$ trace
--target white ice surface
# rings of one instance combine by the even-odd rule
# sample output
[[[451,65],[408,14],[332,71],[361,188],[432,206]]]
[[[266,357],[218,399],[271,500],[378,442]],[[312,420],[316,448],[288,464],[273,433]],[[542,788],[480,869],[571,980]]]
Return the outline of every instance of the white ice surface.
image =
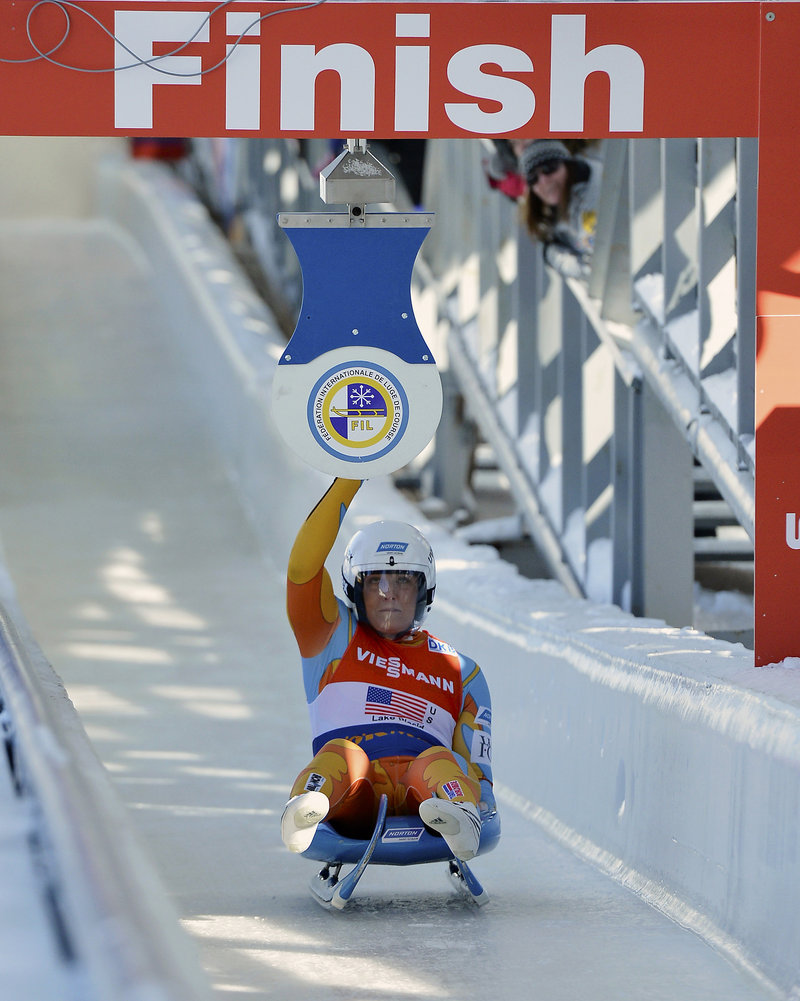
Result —
[[[673,1001],[742,1001],[773,996],[764,986],[736,969],[697,938],[546,838],[503,791],[503,761],[524,752],[524,733],[510,733],[496,720],[496,764],[504,829],[499,849],[474,864],[493,901],[483,912],[470,911],[451,893],[439,866],[369,870],[348,915],[327,915],[310,900],[304,887],[314,864],[288,855],[278,841],[277,818],[295,773],[309,756],[309,739],[297,655],[284,615],[284,545],[261,553],[213,446],[202,392],[192,379],[191,365],[172,348],[143,263],[114,229],[95,222],[22,224],[0,224],[0,533],[23,608],[40,643],[62,678],[153,857],[221,998],[434,999],[511,998]],[[448,563],[447,542],[440,538],[443,600],[435,608],[430,627],[457,645],[469,631],[446,599],[446,581],[464,569]],[[349,521],[406,512],[384,482],[366,489]],[[502,687],[503,664],[493,662],[491,644],[475,651],[496,691]],[[18,956],[0,927],[0,982]],[[286,503],[286,463],[272,485],[275,506]],[[495,588],[477,554],[476,585]],[[545,607],[557,593],[544,582],[537,588]],[[513,591],[513,579],[498,563],[497,578]],[[318,497],[309,490],[297,522]]]

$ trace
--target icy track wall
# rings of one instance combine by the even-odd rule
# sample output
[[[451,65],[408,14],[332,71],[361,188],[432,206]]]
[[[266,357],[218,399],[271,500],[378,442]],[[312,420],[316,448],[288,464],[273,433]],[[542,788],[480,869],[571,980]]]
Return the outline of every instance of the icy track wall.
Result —
[[[800,997],[800,916],[795,889],[800,882],[800,670],[791,664],[755,671],[751,652],[694,632],[634,618],[614,608],[571,599],[556,583],[523,580],[491,550],[470,548],[422,519],[383,479],[366,483],[348,517],[355,524],[391,513],[422,525],[434,544],[441,578],[430,628],[437,630],[436,614],[457,623],[459,644],[489,670],[495,710],[495,767],[501,808],[521,811],[568,846],[794,998]],[[125,227],[144,250],[172,313],[184,356],[202,378],[216,435],[267,553],[281,566],[300,522],[329,481],[286,452],[270,417],[271,380],[283,342],[268,311],[243,279],[225,243],[203,210],[172,176],[155,164],[108,162],[98,177],[103,212]],[[272,503],[277,482],[282,501]]]
[[[27,803],[31,818],[28,839],[40,885],[42,905],[59,946],[65,996],[91,1001],[210,1001],[211,993],[192,942],[181,929],[160,880],[133,832],[124,808],[92,748],[79,719],[61,683],[27,629],[18,608],[12,584],[4,568],[0,567],[0,692],[5,750],[19,797]],[[39,958],[47,966],[47,955]]]

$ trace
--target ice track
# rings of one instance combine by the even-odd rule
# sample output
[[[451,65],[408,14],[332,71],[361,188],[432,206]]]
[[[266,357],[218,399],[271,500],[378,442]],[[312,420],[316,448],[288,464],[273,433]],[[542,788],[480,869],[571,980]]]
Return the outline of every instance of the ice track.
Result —
[[[498,849],[473,864],[492,901],[479,912],[451,891],[443,864],[406,869],[369,869],[346,915],[321,912],[305,889],[314,864],[288,855],[279,842],[277,820],[294,773],[307,757],[309,741],[296,652],[284,615],[285,538],[264,552],[245,515],[216,448],[207,402],[152,286],[150,264],[130,238],[103,219],[39,205],[33,197],[26,217],[0,219],[0,530],[5,556],[31,629],[62,679],[146,846],[219,998],[393,1001],[412,999],[536,998],[542,1001],[750,1001],[775,996],[701,941],[548,839],[500,796],[504,833]],[[475,650],[464,626],[442,606],[434,629],[479,658],[495,690],[503,686],[503,666],[492,662],[491,642]],[[288,458],[267,482],[273,504],[296,504],[298,520],[317,500],[313,490],[290,487],[296,466]],[[510,732],[496,719],[496,770],[502,784],[504,758],[525,753],[525,733]],[[52,183],[86,185],[58,156],[69,144],[51,144]],[[25,144],[8,146],[0,171],[19,171]],[[509,646],[502,658],[525,655]],[[359,509],[371,516],[369,497]]]

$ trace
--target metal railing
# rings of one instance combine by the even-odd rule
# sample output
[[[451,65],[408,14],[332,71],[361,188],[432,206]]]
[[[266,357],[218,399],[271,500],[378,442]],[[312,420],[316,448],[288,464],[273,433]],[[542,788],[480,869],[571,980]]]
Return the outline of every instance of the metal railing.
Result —
[[[482,165],[486,153],[480,140],[434,140],[427,143],[423,204],[437,219],[421,251],[414,278],[418,320],[437,359],[445,387],[445,415],[434,445],[421,459],[430,488],[454,504],[464,488],[474,436],[459,433],[466,413],[490,444],[509,483],[521,521],[567,590],[679,625],[690,624],[695,550],[693,506],[694,469],[698,463],[743,531],[736,543],[746,556],[754,522],[753,386],[755,338],[755,221],[757,146],[755,139],[605,140],[603,186],[589,280],[564,279],[544,264],[541,251],[520,224],[519,207],[488,187]],[[289,313],[298,308],[302,282],[293,253],[273,222],[277,211],[323,210],[311,166],[325,155],[326,143],[276,140],[200,140],[193,155],[201,192],[225,226],[241,221],[270,288]]]

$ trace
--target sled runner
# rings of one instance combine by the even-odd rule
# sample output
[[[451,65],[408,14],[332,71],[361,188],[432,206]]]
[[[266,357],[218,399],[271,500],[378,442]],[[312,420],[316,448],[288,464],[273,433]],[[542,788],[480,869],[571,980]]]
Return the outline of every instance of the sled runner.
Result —
[[[316,900],[324,906],[340,910],[346,907],[368,864],[401,866],[442,861],[448,864],[448,875],[453,885],[479,906],[489,901],[487,894],[467,863],[455,859],[444,840],[430,831],[417,816],[387,816],[387,798],[384,794],[381,800],[374,830],[370,840],[349,839],[338,834],[328,822],[320,823],[310,846],[301,855],[325,863],[309,883]],[[500,835],[500,821],[496,811],[481,814],[482,825],[479,855],[495,848]],[[342,876],[341,869],[350,863],[354,867]]]

